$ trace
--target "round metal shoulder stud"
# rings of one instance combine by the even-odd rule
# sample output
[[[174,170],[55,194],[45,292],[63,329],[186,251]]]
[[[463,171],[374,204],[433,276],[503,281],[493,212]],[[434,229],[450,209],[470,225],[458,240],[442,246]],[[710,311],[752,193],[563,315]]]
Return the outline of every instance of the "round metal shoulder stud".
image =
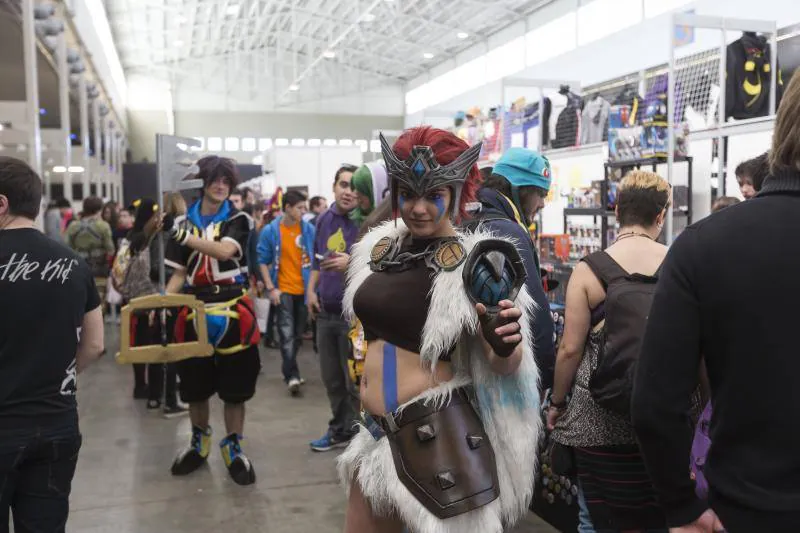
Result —
[[[373,263],[378,263],[388,255],[391,251],[393,247],[393,240],[388,236],[380,239],[373,247],[370,254],[370,258]]]
[[[445,271],[451,271],[456,269],[466,258],[466,252],[462,244],[458,241],[453,240],[441,243],[436,249],[434,253],[434,261],[435,265]]]

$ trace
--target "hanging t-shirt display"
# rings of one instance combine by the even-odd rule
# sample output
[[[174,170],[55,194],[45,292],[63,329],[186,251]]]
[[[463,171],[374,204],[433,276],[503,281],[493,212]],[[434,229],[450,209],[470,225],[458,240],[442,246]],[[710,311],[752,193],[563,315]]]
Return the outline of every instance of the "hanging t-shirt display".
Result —
[[[766,38],[746,31],[741,38],[728,45],[726,56],[726,118],[743,119],[765,116],[769,113],[769,105],[771,85],[771,50]],[[776,77],[776,109],[782,97],[783,89],[782,75],[778,66]]]
[[[559,93],[567,98],[567,105],[557,117],[555,136],[551,146],[554,148],[561,148],[575,146],[579,143],[580,139],[579,135],[581,122],[581,116],[583,105],[581,97],[571,92],[566,88]]]
[[[583,145],[605,141],[608,139],[608,122],[610,109],[610,105],[602,96],[598,95],[586,104],[583,111],[581,119],[581,136],[580,143]]]

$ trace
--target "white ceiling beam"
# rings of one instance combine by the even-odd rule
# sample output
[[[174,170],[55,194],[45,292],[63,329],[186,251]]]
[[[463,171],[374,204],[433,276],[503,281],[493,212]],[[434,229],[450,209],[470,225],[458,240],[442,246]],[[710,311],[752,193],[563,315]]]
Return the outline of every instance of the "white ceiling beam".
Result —
[[[191,70],[188,71],[182,68],[186,65],[199,65],[205,62],[210,62],[216,60],[223,60],[229,58],[230,54],[223,53],[216,55],[200,57],[188,57],[147,64],[143,64],[130,67],[130,71],[141,71],[145,72],[149,69],[158,69],[162,71],[175,67],[176,73],[189,73],[193,76],[197,76],[197,70]],[[364,67],[341,63],[336,63],[339,67],[381,78],[394,83],[402,83],[407,80],[385,73]],[[263,53],[268,50],[276,51],[276,48],[263,48],[259,50],[244,51],[243,56],[248,56],[259,53]],[[276,58],[271,62],[281,65],[291,67],[293,63],[289,60]],[[262,74],[269,76],[271,74],[266,72]]]

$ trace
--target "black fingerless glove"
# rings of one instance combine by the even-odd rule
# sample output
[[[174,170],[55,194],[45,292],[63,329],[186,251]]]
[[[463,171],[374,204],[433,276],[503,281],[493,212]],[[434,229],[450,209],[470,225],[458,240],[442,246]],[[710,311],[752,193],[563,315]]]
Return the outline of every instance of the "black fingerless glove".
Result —
[[[495,332],[496,329],[512,322],[518,321],[502,317],[499,313],[487,313],[479,317],[484,337],[496,355],[503,358],[510,357],[516,347],[520,343],[508,343],[504,342],[504,338]]]

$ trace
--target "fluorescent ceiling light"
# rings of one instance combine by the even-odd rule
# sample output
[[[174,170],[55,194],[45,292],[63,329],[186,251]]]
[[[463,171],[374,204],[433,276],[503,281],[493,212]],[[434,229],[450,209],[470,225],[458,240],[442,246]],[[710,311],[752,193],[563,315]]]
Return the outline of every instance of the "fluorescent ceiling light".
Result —
[[[312,138],[307,140],[307,146],[312,147],[317,147],[321,145],[321,140],[317,138]]]
[[[458,32],[457,35],[458,38],[463,40],[469,37],[469,34],[465,32]]]
[[[361,18],[363,22],[370,22],[374,21],[376,17],[374,14],[370,13],[364,13]]]
[[[289,91],[291,91],[295,92],[299,90],[299,86],[296,84],[291,84],[288,88]]]
[[[236,16],[239,14],[240,10],[240,5],[238,4],[231,4],[233,5],[229,5],[226,9],[226,15],[231,16]]]
[[[426,59],[432,59],[434,56],[435,55],[429,52],[425,52],[424,54],[423,52],[423,58]]]
[[[291,146],[300,147],[305,146],[305,139],[301,138],[293,138],[291,141]]]
[[[323,141],[323,145],[326,146],[335,146],[337,145],[337,141],[334,139],[326,139]]]
[[[339,142],[339,146],[351,146],[354,144],[353,143],[352,139],[340,139]]]
[[[65,166],[54,166],[52,170],[55,173],[65,173],[67,169],[66,168]]]
[[[380,153],[381,151],[381,145],[380,140],[371,140],[370,143],[370,152],[375,153]]]
[[[175,40],[173,44],[177,47],[180,47],[184,45],[184,41],[179,39],[177,40]]]
[[[276,139],[275,140],[275,146],[281,147],[282,146],[288,146],[289,144],[289,140],[285,138],[278,138]]]
[[[273,142],[271,138],[259,138],[258,141],[258,150],[260,151],[264,151],[268,150],[273,147]]]
[[[81,173],[85,170],[83,166],[71,166],[67,168],[70,173]]]
[[[333,59],[336,55],[334,51],[330,50],[325,50],[327,51],[323,52],[323,57],[329,59]]]

